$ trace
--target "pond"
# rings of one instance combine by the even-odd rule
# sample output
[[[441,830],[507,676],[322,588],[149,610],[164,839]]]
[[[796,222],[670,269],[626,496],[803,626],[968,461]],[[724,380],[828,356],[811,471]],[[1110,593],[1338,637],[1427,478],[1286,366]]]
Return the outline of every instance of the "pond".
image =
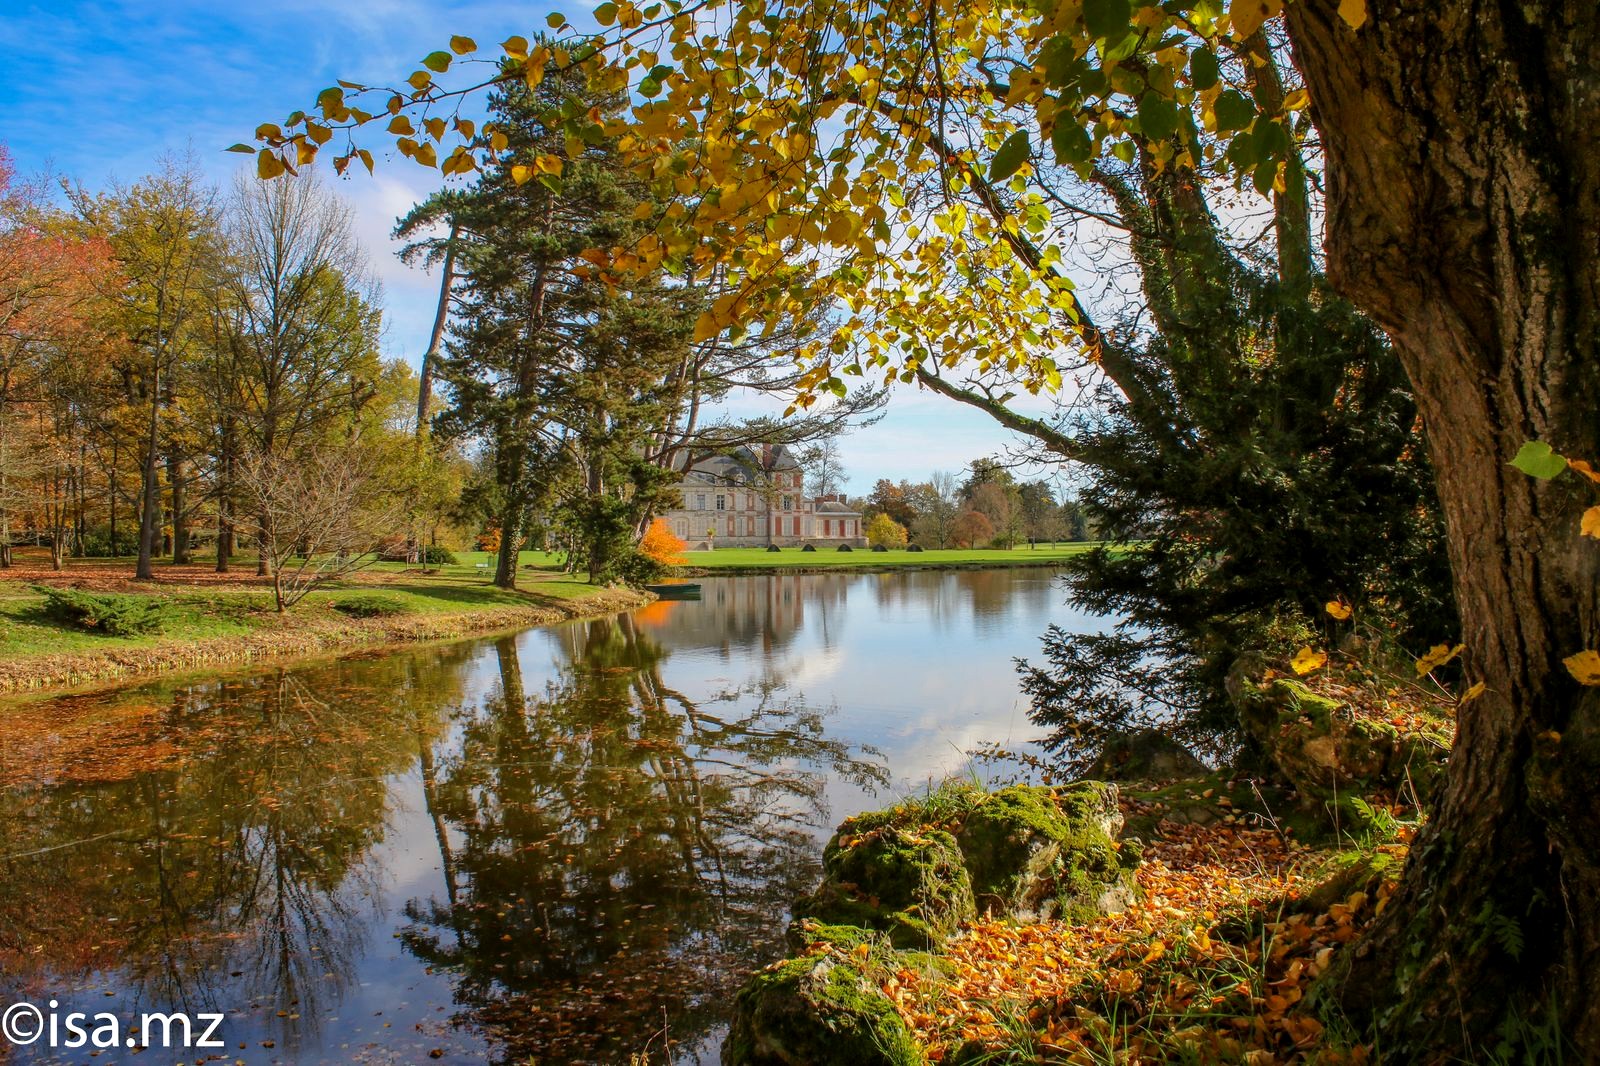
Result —
[[[822,843],[839,820],[956,774],[984,773],[966,753],[989,740],[1023,748],[1033,736],[1011,659],[1034,654],[1047,623],[1088,630],[1046,569],[706,578],[700,602],[663,602],[603,620],[340,660],[0,706],[0,1002],[57,1000],[63,1013],[222,1012],[223,1062],[618,1062],[642,1051],[651,1062],[715,1062],[735,991],[748,971],[780,956],[789,900],[818,879]],[[0,1062],[119,1062],[121,1049],[98,1053],[0,1048]]]

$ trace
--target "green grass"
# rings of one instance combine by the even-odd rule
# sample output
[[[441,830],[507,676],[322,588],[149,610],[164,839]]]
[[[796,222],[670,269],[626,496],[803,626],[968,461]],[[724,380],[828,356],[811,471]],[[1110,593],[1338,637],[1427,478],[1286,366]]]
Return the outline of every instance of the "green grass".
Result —
[[[270,588],[263,586],[248,589],[153,585],[147,594],[160,597],[170,606],[170,616],[158,632],[128,637],[113,637],[62,625],[43,614],[44,598],[25,583],[0,580],[0,661],[54,654],[101,651],[111,648],[139,649],[173,641],[239,636],[284,623],[274,610]],[[519,574],[520,589],[511,592],[489,584],[489,574],[468,565],[444,567],[429,575],[399,564],[379,564],[371,569],[386,573],[383,584],[353,581],[333,583],[312,593],[290,610],[291,621],[319,618],[344,619],[330,604],[354,594],[377,594],[399,606],[398,615],[427,615],[461,613],[487,608],[543,605],[556,601],[572,601],[600,590],[579,578],[545,572]],[[241,562],[241,574],[254,572]]]

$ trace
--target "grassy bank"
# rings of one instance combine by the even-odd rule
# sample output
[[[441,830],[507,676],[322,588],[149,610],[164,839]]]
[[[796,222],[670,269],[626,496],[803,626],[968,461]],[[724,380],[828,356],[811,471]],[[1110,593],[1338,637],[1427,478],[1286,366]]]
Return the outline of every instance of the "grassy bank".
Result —
[[[270,588],[253,574],[253,559],[224,576],[201,566],[160,566],[154,582],[133,582],[130,560],[78,561],[56,574],[24,554],[15,570],[0,573],[0,692],[74,687],[178,670],[207,669],[274,659],[325,654],[344,649],[435,640],[550,623],[626,609],[648,601],[648,594],[593,586],[576,578],[541,569],[523,571],[516,592],[495,588],[471,561],[426,572],[386,563],[313,593],[284,615],[274,611]],[[108,636],[61,623],[45,615],[45,598],[34,585],[72,586],[96,592],[157,597],[165,604],[164,620],[157,631],[137,636]],[[377,598],[383,615],[357,618],[338,607]]]

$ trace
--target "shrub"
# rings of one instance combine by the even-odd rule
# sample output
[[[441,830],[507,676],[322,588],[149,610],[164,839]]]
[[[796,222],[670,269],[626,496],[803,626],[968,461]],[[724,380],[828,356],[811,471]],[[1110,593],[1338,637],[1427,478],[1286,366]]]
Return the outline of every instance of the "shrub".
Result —
[[[657,517],[649,526],[638,545],[638,551],[664,566],[683,564],[686,560],[682,554],[688,545],[671,531],[665,519]]]
[[[35,586],[45,598],[44,614],[57,622],[87,631],[114,636],[137,636],[157,631],[171,617],[170,605],[151,596],[93,593],[77,589]]]
[[[669,569],[662,562],[638,548],[629,547],[615,559],[609,576],[613,576],[630,585],[638,586],[659,579]]]
[[[405,613],[407,609],[403,603],[391,597],[375,594],[355,594],[332,601],[330,605],[333,609],[354,618],[388,617]]]
[[[428,566],[457,565],[458,561],[455,555],[448,550],[439,546],[431,545],[425,547],[423,551],[423,563]]]

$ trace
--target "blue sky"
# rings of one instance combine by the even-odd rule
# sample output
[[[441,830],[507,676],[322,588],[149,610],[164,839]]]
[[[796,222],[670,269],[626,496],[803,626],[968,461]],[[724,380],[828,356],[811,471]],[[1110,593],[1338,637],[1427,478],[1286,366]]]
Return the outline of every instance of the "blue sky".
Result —
[[[352,0],[339,4],[310,0],[4,0],[0,21],[0,50],[8,72],[0,84],[0,136],[24,173],[52,172],[94,188],[137,180],[161,154],[191,152],[210,178],[222,182],[249,159],[222,151],[229,144],[250,140],[255,126],[311,104],[317,92],[339,79],[395,82],[456,32],[488,45],[517,32],[530,37],[544,25],[544,15],[557,8],[585,23],[587,6],[530,2],[424,2],[420,0]],[[841,441],[852,492],[866,492],[877,477],[922,479],[935,470],[957,470],[971,460],[1003,449],[1010,438],[985,416],[913,388],[901,388],[882,421]],[[389,234],[395,218],[438,183],[438,174],[394,156],[382,163],[375,178],[363,174],[336,184],[355,209],[362,237],[384,286],[386,354],[416,363],[425,347],[437,281],[398,262]]]

